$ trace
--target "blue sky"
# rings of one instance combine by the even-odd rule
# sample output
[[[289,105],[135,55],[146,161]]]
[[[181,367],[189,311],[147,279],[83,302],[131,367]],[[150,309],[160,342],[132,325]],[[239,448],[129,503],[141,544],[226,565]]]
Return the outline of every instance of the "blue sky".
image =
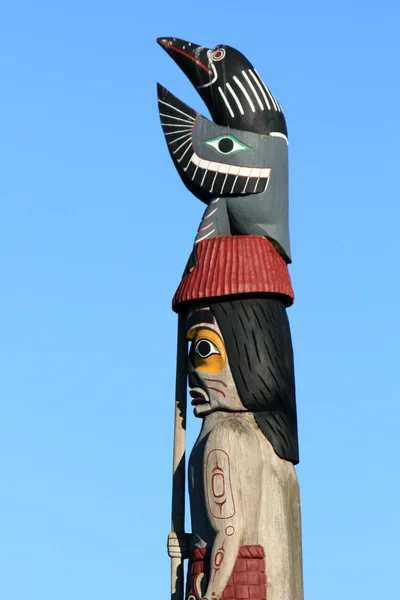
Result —
[[[169,560],[164,549],[169,531],[176,325],[170,302],[187,259],[203,208],[182,184],[170,160],[157,114],[156,80],[196,110],[209,114],[188,80],[155,41],[157,36],[175,36],[210,47],[222,42],[240,49],[256,67],[284,108],[290,136],[290,215],[293,262],[291,273],[297,300],[289,312],[295,352],[301,459],[298,469],[302,500],[306,600],[395,597],[400,546],[398,462],[399,384],[398,237],[399,206],[399,7],[394,1],[370,2],[223,2],[211,4],[73,0],[54,2],[6,1],[0,10],[1,97],[0,182],[1,330],[0,593],[5,600],[125,600],[146,596],[164,598],[169,596]],[[188,445],[193,444],[200,422],[189,420]]]

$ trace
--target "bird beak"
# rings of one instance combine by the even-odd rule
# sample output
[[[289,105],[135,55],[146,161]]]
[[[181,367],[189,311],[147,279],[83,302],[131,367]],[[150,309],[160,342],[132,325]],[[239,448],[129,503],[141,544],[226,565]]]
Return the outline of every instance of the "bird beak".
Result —
[[[177,38],[158,38],[157,41],[178,65],[196,88],[209,82],[213,75],[213,73],[210,67],[208,55],[209,49]]]

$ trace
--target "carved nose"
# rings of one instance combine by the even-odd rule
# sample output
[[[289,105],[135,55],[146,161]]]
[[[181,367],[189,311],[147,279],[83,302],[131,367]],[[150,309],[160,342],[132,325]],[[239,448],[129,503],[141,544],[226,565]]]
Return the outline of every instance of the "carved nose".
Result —
[[[204,383],[203,383],[195,370],[191,367],[192,370],[189,372],[188,383],[190,388],[193,388],[198,387],[206,391]]]

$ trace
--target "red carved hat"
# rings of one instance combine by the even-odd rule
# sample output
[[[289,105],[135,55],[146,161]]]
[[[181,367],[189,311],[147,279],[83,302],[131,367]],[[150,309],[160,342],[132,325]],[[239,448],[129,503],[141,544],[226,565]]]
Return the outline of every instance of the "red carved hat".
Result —
[[[186,310],[186,303],[198,300],[214,299],[232,295],[277,294],[283,296],[283,300],[288,307],[293,303],[294,295],[286,262],[280,255],[269,240],[261,236],[243,235],[217,237],[202,241],[195,246],[195,265],[189,272],[184,275],[173,298],[172,306],[174,311],[179,313]]]

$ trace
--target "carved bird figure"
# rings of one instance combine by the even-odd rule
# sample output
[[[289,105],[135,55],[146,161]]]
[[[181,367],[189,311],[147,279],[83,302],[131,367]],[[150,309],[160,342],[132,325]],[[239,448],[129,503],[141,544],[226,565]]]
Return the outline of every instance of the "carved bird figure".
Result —
[[[194,414],[202,420],[201,430],[190,456],[188,473],[192,528],[190,535],[183,532],[183,506],[173,505],[173,527],[168,546],[172,562],[172,591],[175,595],[180,561],[189,557],[186,600],[267,600],[303,600],[299,487],[294,466],[298,461],[297,422],[292,344],[286,308],[294,301],[287,264],[290,260],[288,221],[288,143],[285,119],[280,105],[248,60],[238,51],[224,44],[211,49],[174,38],[159,38],[158,42],[184,71],[208,107],[212,121],[196,112],[159,85],[158,96],[161,122],[170,153],[180,176],[188,189],[207,205],[195,239],[194,249],[173,300],[173,309],[180,314],[180,338],[183,349],[186,320],[186,337],[191,343],[188,359],[182,350],[178,357],[178,365],[187,365]],[[177,495],[185,487],[178,470],[184,462],[179,455],[175,463],[174,484]],[[186,394],[186,379],[176,388]],[[183,442],[178,428],[176,448]]]
[[[158,84],[158,97],[161,122],[171,156],[180,176],[188,189],[207,205],[195,239],[195,245],[208,238],[230,235],[259,235],[269,239],[286,262],[291,262],[288,223],[288,140],[285,119],[279,103],[248,60],[238,51],[226,45],[219,45],[211,49],[175,38],[158,38],[158,42],[186,74],[206,104],[213,121],[196,112]]]

